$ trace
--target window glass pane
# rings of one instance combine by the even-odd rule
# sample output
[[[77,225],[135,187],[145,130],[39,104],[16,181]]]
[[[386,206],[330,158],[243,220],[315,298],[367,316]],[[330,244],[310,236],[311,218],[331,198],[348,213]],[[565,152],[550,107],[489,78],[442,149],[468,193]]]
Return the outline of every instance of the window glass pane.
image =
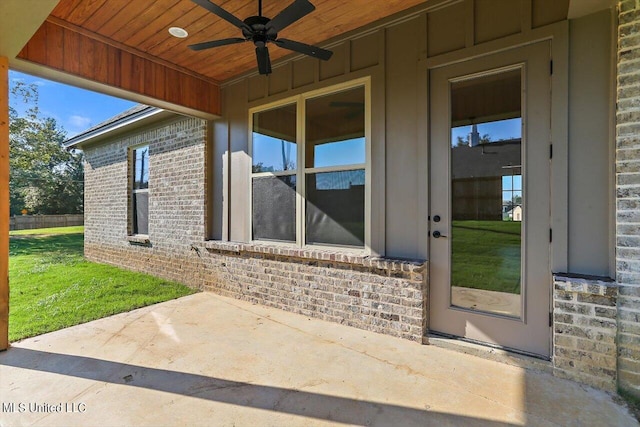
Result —
[[[148,192],[138,192],[133,194],[134,214],[134,234],[148,234]]]
[[[522,190],[522,176],[520,175],[513,175],[513,189],[516,190]]]
[[[134,189],[144,189],[148,188],[149,174],[149,146],[144,146],[146,147],[141,147],[134,150],[133,156],[135,160],[134,165]]]
[[[451,83],[451,275],[450,279],[451,305],[467,309],[495,313],[520,318],[522,302],[522,241],[521,236],[523,216],[522,169],[521,70],[514,70]]]
[[[360,164],[365,163],[365,98],[364,87],[357,88],[312,99],[306,100],[306,127],[305,164],[307,168]]]
[[[296,179],[295,175],[286,176],[253,178],[252,183],[253,194],[252,199],[252,232],[254,240],[261,240],[296,241]]]
[[[365,169],[357,170],[309,174],[306,175],[306,190],[307,194],[306,209],[306,240],[308,244],[326,244],[331,245],[364,246],[365,202]]]
[[[252,173],[295,170],[297,166],[296,123],[296,104],[285,106],[253,114]]]
[[[318,168],[323,167],[341,165],[361,164],[365,163],[365,137],[342,141],[322,144],[314,146],[315,152],[313,157],[314,161],[314,167]]]
[[[510,176],[503,176],[502,179],[502,190],[505,191],[509,191],[513,190],[513,186],[512,177]]]

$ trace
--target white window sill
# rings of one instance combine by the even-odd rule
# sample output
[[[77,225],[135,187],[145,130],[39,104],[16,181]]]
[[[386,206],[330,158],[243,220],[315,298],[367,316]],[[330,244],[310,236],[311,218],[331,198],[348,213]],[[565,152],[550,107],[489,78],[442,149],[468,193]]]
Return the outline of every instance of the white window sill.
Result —
[[[131,244],[139,245],[150,246],[150,240],[148,235],[130,235],[126,237],[126,240]]]

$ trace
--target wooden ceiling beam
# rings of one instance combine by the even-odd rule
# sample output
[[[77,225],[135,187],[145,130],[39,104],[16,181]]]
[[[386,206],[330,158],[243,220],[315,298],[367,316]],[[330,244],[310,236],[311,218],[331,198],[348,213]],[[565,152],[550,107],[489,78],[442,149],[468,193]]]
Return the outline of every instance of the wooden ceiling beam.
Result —
[[[20,52],[18,58],[86,79],[155,99],[217,116],[221,115],[220,90],[218,82],[187,69],[157,58],[76,26],[58,18],[50,16]]]
[[[116,48],[123,51],[159,64],[177,71],[214,84],[219,84],[220,82],[186,68],[152,55],[145,52],[116,41],[97,33],[76,25],[52,15],[50,15],[46,21],[58,26],[77,33],[102,43]]]

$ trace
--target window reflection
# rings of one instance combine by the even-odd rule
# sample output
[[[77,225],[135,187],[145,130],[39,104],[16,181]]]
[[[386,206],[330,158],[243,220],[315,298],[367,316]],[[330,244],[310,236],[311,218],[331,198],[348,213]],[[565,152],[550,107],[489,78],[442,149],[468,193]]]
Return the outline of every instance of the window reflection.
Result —
[[[149,146],[144,146],[134,150],[134,159],[135,157],[134,170],[133,174],[134,176],[134,189],[144,189],[148,188],[149,176]]]
[[[365,171],[361,169],[348,171],[308,174],[306,179],[307,201],[306,208],[307,244],[321,244],[355,246],[364,246],[364,225]]]
[[[299,241],[311,244],[363,247],[365,238],[365,186],[366,178],[365,87],[360,86],[312,98],[300,97],[295,103],[253,113],[251,150],[252,164],[252,239],[257,240],[270,240],[290,242]],[[296,115],[299,110],[305,110],[305,117],[298,119]],[[297,129],[297,123],[303,120],[303,129]],[[303,137],[303,141],[298,141],[299,134]]]
[[[149,173],[149,146],[148,145],[133,149],[133,187],[132,192],[133,234],[148,234],[148,211],[149,199],[148,195]]]
[[[296,121],[296,108],[294,104],[253,114],[252,173],[291,171],[297,169]]]
[[[296,178],[293,174],[288,176],[261,177],[252,179],[252,213],[253,239],[258,240],[296,241]]]
[[[365,211],[365,170],[366,154],[365,123],[365,92],[363,86],[352,89],[306,100],[305,139],[306,216],[305,221],[306,230],[305,239],[307,244],[334,245],[364,247]],[[346,171],[344,166],[350,166]]]
[[[315,146],[314,159],[314,168],[324,167],[361,164],[365,163],[365,138],[350,139],[342,141],[327,143]]]
[[[365,163],[365,128],[364,111],[365,107],[364,90],[361,86],[353,89],[307,100],[306,105],[306,120],[305,167],[310,168],[328,167],[346,165],[356,165]]]
[[[496,313],[516,317],[521,316],[521,224],[523,212],[521,88],[521,73],[519,69],[451,83],[451,305],[463,308]]]

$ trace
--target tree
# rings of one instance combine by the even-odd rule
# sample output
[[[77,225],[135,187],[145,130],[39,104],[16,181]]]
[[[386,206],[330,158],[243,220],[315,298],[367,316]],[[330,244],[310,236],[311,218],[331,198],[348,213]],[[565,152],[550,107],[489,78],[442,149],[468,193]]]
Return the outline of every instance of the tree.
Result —
[[[468,139],[464,138],[461,136],[457,136],[457,140],[454,146],[455,147],[460,147],[469,146],[469,142]],[[487,144],[492,142],[492,138],[489,134],[485,134],[480,137],[479,141],[479,145]]]
[[[15,97],[26,105],[26,111],[21,115],[14,106],[9,106],[10,131],[10,214],[15,215],[20,214],[25,209],[32,214],[50,214],[81,213],[83,209],[83,158],[81,153],[67,151],[62,144],[66,137],[66,131],[58,125],[54,118],[42,117],[38,105],[38,89],[36,85],[27,85],[22,82],[14,82],[11,91]]]

